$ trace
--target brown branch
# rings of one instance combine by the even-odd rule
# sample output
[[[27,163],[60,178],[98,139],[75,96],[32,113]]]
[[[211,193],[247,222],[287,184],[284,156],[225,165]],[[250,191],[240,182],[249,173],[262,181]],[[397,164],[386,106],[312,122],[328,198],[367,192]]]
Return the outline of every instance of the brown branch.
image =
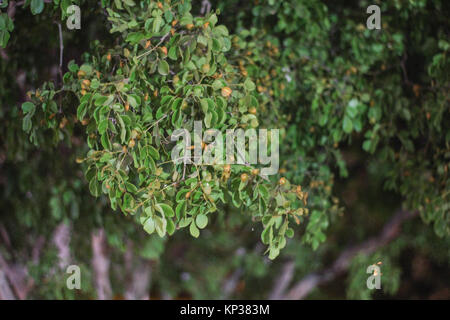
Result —
[[[6,276],[2,270],[0,268],[0,300],[14,300],[16,299],[11,289]]]
[[[125,293],[125,299],[130,300],[146,300],[150,299],[149,293],[149,289],[151,280],[152,270],[151,266],[151,262],[147,260],[143,260],[138,262],[136,267],[132,271],[131,280],[128,284]]]
[[[58,260],[59,260],[58,264],[60,269],[63,270],[69,265],[71,259],[70,248],[71,233],[71,229],[69,225],[64,223],[60,223],[56,228],[53,234],[52,240],[57,249],[58,253]]]
[[[405,84],[410,85],[411,87],[412,83],[409,79],[406,68],[406,62],[408,58],[406,52],[405,52],[400,63],[400,64],[402,71],[404,79]]]
[[[204,15],[208,14],[211,10],[211,2],[210,4],[209,0],[202,0],[200,12],[203,16]]]
[[[0,238],[5,245],[5,249],[7,250],[12,261],[7,261],[0,252],[0,299],[26,299],[28,294],[35,284],[33,278],[29,276],[27,267],[23,264],[18,262],[14,262],[15,253],[12,246],[10,238],[6,229],[1,223],[0,226]],[[70,226],[61,223],[55,230],[53,234],[52,241],[58,250],[59,266],[62,270],[70,263]],[[39,263],[41,254],[46,242],[45,237],[41,235],[34,238],[31,234],[28,238],[31,248],[31,260],[35,266]],[[53,275],[56,271],[53,269],[49,271],[49,275]]]
[[[63,54],[64,48],[62,30],[61,23],[57,22],[54,23],[56,23],[58,27],[59,39],[59,46],[60,50],[59,55],[59,70],[58,70],[61,83],[61,88],[63,85]]]
[[[15,260],[15,256],[10,238],[7,229],[2,223],[0,226],[0,238],[2,239],[9,256],[8,258],[12,261],[7,261],[0,252],[0,271],[1,275],[0,284],[0,299],[10,299],[12,294],[13,299],[26,299],[26,298],[34,283],[33,279],[29,277],[28,271],[27,267],[17,262],[12,262]],[[36,241],[33,247],[33,251],[35,251],[35,247],[41,245],[43,241]]]
[[[4,243],[6,247],[6,249],[11,250],[11,243],[10,238],[6,229],[3,224],[0,224],[0,236]]]
[[[244,274],[245,270],[243,266],[240,266],[229,276],[225,279],[222,285],[222,294],[221,299],[228,299],[234,293],[238,286],[241,279]],[[264,248],[262,244],[259,243],[254,247],[253,252],[258,254],[262,252]],[[235,255],[238,256],[244,256],[246,253],[246,249],[241,247],[236,250]]]
[[[7,13],[7,14],[11,20],[13,20],[16,12],[16,6],[21,4],[17,4],[16,1],[10,1],[8,6]]]
[[[284,265],[278,278],[276,279],[274,288],[273,288],[269,297],[270,300],[277,300],[281,299],[284,293],[292,280],[294,274],[295,268],[295,264],[293,261],[289,261]]]
[[[97,298],[101,300],[106,300],[111,299],[112,291],[109,276],[109,271],[110,261],[107,255],[107,246],[105,233],[103,229],[93,232],[91,237],[92,243],[92,262],[94,277],[94,282],[97,293]]]
[[[125,269],[127,273],[126,281],[127,283],[124,296],[126,300],[146,300],[150,299],[149,293],[149,289],[151,280],[152,270],[152,261],[140,258],[136,258],[133,253],[133,243],[129,240],[127,247],[127,249],[124,255],[125,263]]]
[[[21,300],[25,299],[30,289],[32,284],[32,280],[28,277],[27,268],[19,264],[9,264],[0,253],[0,270],[6,279],[5,283],[9,283],[9,287],[13,296]],[[10,296],[4,290],[3,294]],[[6,290],[6,286],[2,289]]]
[[[222,287],[222,295],[221,299],[229,299],[230,295],[235,291],[238,286],[240,279],[242,276],[244,272],[243,268],[237,268],[225,282]]]
[[[38,236],[37,239],[35,239],[33,240],[34,244],[32,247],[32,260],[33,264],[38,265],[40,260],[40,256],[45,244],[45,237],[41,235],[42,236]]]
[[[384,225],[382,232],[378,235],[358,245],[349,248],[344,251],[333,264],[330,268],[318,273],[311,273],[298,282],[285,294],[280,294],[276,297],[282,299],[296,300],[305,298],[315,287],[332,280],[343,273],[347,270],[352,260],[356,255],[361,253],[366,254],[370,254],[377,250],[377,249],[386,245],[397,237],[400,232],[401,227],[404,221],[408,220],[418,215],[418,212],[399,211]],[[290,272],[292,273],[293,276],[294,269]]]

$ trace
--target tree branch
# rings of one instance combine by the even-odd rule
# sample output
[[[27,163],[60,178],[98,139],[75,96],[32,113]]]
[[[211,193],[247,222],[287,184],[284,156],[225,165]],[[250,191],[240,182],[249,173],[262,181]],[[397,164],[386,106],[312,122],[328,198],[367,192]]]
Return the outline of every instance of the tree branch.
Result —
[[[149,260],[143,259],[139,257],[136,258],[133,253],[133,245],[132,241],[128,241],[127,249],[124,255],[125,263],[125,267],[127,274],[126,280],[127,284],[124,296],[126,300],[146,300],[150,299],[149,290],[151,280],[152,270],[152,262]]]
[[[60,269],[63,270],[69,265],[71,258],[70,250],[71,230],[70,226],[64,223],[60,223],[57,227],[53,234],[53,238],[52,240],[58,251],[58,257],[59,261],[58,264]]]
[[[202,0],[202,4],[200,5],[202,5],[200,11],[201,14],[204,15],[208,14],[211,10],[211,2],[210,4],[209,0]]]
[[[284,293],[292,280],[294,274],[295,268],[295,264],[293,261],[289,261],[284,265],[280,274],[278,278],[276,279],[274,288],[273,288],[269,297],[270,300],[277,300],[281,299]]]
[[[358,245],[349,248],[342,252],[338,258],[331,267],[321,272],[315,273],[311,273],[298,282],[285,294],[280,294],[274,289],[273,296],[280,299],[296,300],[305,298],[315,287],[332,280],[343,273],[347,270],[352,260],[356,255],[361,253],[366,254],[371,254],[379,248],[384,246],[396,238],[400,232],[401,226],[403,222],[412,218],[418,215],[418,212],[398,211],[385,225],[382,231],[379,235],[368,240]],[[289,269],[289,275],[285,275],[285,277],[293,277],[294,269]],[[277,288],[278,284],[274,287]]]
[[[2,270],[0,268],[0,300],[14,300],[16,299],[11,289],[6,276]]]
[[[94,282],[97,293],[97,298],[101,300],[106,300],[111,299],[112,291],[110,282],[109,277],[109,269],[110,261],[107,255],[107,249],[106,238],[103,228],[94,232],[93,232],[91,237],[92,243],[92,262],[94,277]]]
[[[32,280],[28,278],[27,268],[19,264],[9,264],[0,253],[0,271],[3,275],[5,280],[4,280],[3,284],[9,284],[8,286],[4,285],[5,286],[1,288],[4,290],[2,294],[1,292],[2,297],[4,295],[6,300],[7,296],[11,297],[9,294],[7,287],[9,287],[11,292],[12,296],[22,300],[26,298],[28,292],[32,285]]]
[[[58,28],[59,38],[59,46],[60,50],[59,55],[59,66],[58,70],[61,83],[61,88],[63,85],[63,56],[64,48],[62,30],[61,23],[57,22],[54,23],[57,24]]]

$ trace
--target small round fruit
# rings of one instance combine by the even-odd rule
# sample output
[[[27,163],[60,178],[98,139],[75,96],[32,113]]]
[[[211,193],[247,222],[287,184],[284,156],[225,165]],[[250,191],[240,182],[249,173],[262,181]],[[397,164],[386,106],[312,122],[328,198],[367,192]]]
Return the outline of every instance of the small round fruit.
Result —
[[[209,64],[204,64],[202,67],[203,74],[204,73],[208,73],[210,71],[210,67]]]
[[[222,96],[225,97],[229,97],[231,95],[232,91],[232,89],[228,87],[223,87],[221,91]]]

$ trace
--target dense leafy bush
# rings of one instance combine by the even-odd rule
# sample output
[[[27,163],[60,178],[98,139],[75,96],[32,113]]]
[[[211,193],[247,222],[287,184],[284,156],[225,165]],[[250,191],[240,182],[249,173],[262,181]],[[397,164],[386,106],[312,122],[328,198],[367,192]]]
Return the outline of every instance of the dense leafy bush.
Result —
[[[84,1],[56,1],[31,0],[20,6],[6,0],[0,16],[1,74],[1,181],[2,225],[9,231],[15,250],[24,252],[22,257],[10,256],[6,244],[3,252],[10,260],[27,261],[36,238],[54,239],[54,230],[62,223],[71,227],[70,261],[81,266],[84,275],[91,274],[89,233],[104,228],[110,249],[109,257],[117,270],[112,290],[120,296],[125,291],[123,272],[134,273],[120,259],[129,252],[140,261],[152,261],[155,294],[174,296],[186,294],[196,297],[224,297],[223,281],[236,274],[249,283],[248,288],[235,288],[243,297],[266,297],[285,260],[295,261],[295,279],[323,267],[328,257],[343,251],[348,242],[361,242],[375,233],[396,209],[419,212],[422,222],[414,220],[392,244],[381,244],[380,250],[356,257],[351,264],[348,297],[371,297],[365,286],[365,266],[380,260],[386,264],[386,293],[395,294],[400,286],[400,255],[407,249],[430,253],[432,260],[448,266],[450,224],[448,164],[450,156],[449,105],[449,5],[444,1],[375,1],[382,10],[382,30],[368,30],[365,25],[367,1],[326,2],[309,0],[269,1],[164,1],[102,0],[100,6]],[[260,167],[246,164],[221,165],[175,164],[171,157],[174,144],[169,137],[178,128],[194,129],[194,121],[201,121],[206,129],[280,129],[280,174],[262,177]],[[61,280],[64,270],[55,270],[55,245],[46,240],[39,262],[30,262],[29,270],[39,285],[30,294],[35,297],[74,297]],[[66,30],[67,9],[72,2],[81,6],[82,30]],[[80,296],[93,296],[94,286],[85,275]],[[266,244],[268,257],[276,262],[265,261],[259,242]],[[209,141],[198,142],[207,151]]]

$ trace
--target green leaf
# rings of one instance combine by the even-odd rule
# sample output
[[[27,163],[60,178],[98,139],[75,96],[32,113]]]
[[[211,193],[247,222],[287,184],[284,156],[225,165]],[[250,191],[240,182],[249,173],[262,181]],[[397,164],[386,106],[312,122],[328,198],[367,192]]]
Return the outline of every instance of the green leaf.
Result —
[[[181,200],[183,201],[179,202],[177,206],[175,211],[176,213],[177,220],[180,220],[182,216],[183,217],[184,217],[186,210],[186,202],[185,200]]]
[[[190,233],[194,238],[198,238],[199,234],[200,234],[199,230],[193,221],[190,225]]]
[[[180,220],[179,225],[180,228],[183,228],[187,226],[192,222],[192,218],[184,218]]]
[[[363,149],[364,150],[368,152],[370,151],[371,147],[371,140],[365,140],[362,147]]]
[[[216,79],[212,84],[213,89],[216,90],[220,90],[223,86],[223,82],[220,80]]]
[[[153,23],[152,32],[154,33],[158,33],[160,31],[161,23],[162,25],[162,20],[161,16],[157,16],[154,21]]]
[[[160,159],[160,156],[158,150],[152,146],[148,145],[150,146],[147,146],[148,153],[153,159],[158,160]]]
[[[107,96],[100,95],[95,98],[95,103],[94,101],[95,106],[100,106],[104,105],[107,100],[108,100],[108,96]]]
[[[32,125],[32,124],[31,120],[30,115],[26,115],[23,119],[22,126],[23,131],[27,132],[28,133],[30,132]]]
[[[109,120],[107,119],[105,119],[101,121],[98,127],[98,130],[100,134],[104,134],[106,131],[108,127]]]
[[[169,23],[172,22],[173,18],[173,15],[171,11],[170,10],[166,10],[164,13],[165,20]]]
[[[144,33],[140,32],[133,32],[129,34],[128,34],[125,41],[129,42],[133,44],[137,44],[138,43],[142,40],[146,38],[146,36]]]
[[[0,47],[5,48],[8,42],[10,37],[10,33],[8,31],[4,30],[0,30]]]
[[[108,135],[105,131],[105,133],[101,135],[101,143],[104,148],[105,149],[110,150],[111,148],[111,143],[108,137]]]
[[[272,228],[269,226],[265,228],[261,235],[261,241],[265,244],[269,244],[270,242],[271,235],[272,231]]]
[[[121,116],[117,116],[119,117],[117,118],[119,123],[121,127],[121,132],[120,136],[121,140],[121,143],[124,143],[126,140],[126,133],[127,133],[125,124]]]
[[[87,109],[87,102],[82,102],[78,107],[77,112],[77,116],[78,120],[82,121],[85,115],[86,115]]]
[[[71,60],[68,64],[68,68],[70,72],[77,72],[79,70],[79,66],[76,64],[74,60]],[[92,84],[91,85],[92,87]]]
[[[345,116],[343,122],[343,128],[344,132],[349,133],[351,133],[353,129],[353,126],[352,121],[349,117]]]
[[[244,83],[244,88],[248,91],[253,91],[255,89],[255,85],[252,80],[249,79],[251,78],[247,78]]]
[[[168,63],[164,60],[160,60],[158,64],[158,73],[162,75],[168,75],[169,71],[169,67]]]
[[[279,255],[280,250],[277,248],[271,247],[269,253],[269,259],[273,260],[274,259]]]
[[[39,14],[43,11],[44,7],[44,0],[32,0],[30,6],[32,14],[35,15]]]
[[[285,233],[287,237],[292,238],[294,235],[294,230],[292,228],[288,228],[286,231],[286,233]]]
[[[352,99],[348,104],[347,108],[346,109],[346,113],[350,118],[354,118],[357,115],[358,111],[357,107],[358,105],[358,100],[356,99]]]
[[[129,182],[126,182],[126,188],[129,192],[134,193],[136,193],[138,189],[137,188],[135,185]]]
[[[167,220],[158,216],[154,216],[156,230],[159,236],[163,238],[166,233],[167,223]]]
[[[211,24],[211,26],[215,26],[216,22],[217,24],[218,19],[216,14],[212,14],[209,19],[209,21]]]
[[[212,114],[209,112],[207,112],[204,119],[204,122],[206,126],[206,128],[210,128],[211,126]]]
[[[158,203],[160,204],[156,204],[155,206],[158,211],[166,217],[172,217],[175,215],[173,210],[169,205],[162,203]]]
[[[155,230],[155,223],[153,219],[152,218],[148,218],[145,222],[143,228],[144,226],[144,229],[147,233],[152,234]]]
[[[209,107],[209,105],[207,99],[201,99],[200,103],[202,111],[205,114],[207,114]]]
[[[197,41],[200,45],[201,44],[206,47],[207,46],[207,42],[208,42],[207,38],[201,35],[199,35],[197,39]]]
[[[198,214],[196,218],[196,224],[198,227],[198,228],[202,229],[206,227],[208,223],[208,217],[204,214]]]
[[[213,29],[213,34],[217,36],[228,36],[229,34],[228,29],[223,25],[219,25]]]
[[[173,234],[175,230],[175,226],[174,222],[170,219],[166,219],[167,224],[166,229],[168,234],[171,235]]]
[[[130,209],[134,207],[134,199],[131,194],[127,193],[125,193],[123,199],[123,208],[126,209]]]
[[[92,195],[96,197],[98,197],[100,194],[100,185],[96,179],[97,178],[92,178],[89,184],[89,189]]]
[[[266,201],[267,201],[269,197],[269,193],[267,189],[264,185],[259,185],[258,187],[258,191],[261,197]]]
[[[33,115],[35,111],[35,105],[31,102],[26,102],[22,104],[22,109],[24,114],[26,114],[31,113],[29,114]]]
[[[176,51],[177,53],[177,47],[175,46],[173,46],[169,49],[168,53],[168,57],[173,60],[177,60],[177,56]]]
[[[135,97],[131,96],[133,95],[128,95],[127,98],[127,100],[130,106],[135,109],[138,107],[138,103]]]

